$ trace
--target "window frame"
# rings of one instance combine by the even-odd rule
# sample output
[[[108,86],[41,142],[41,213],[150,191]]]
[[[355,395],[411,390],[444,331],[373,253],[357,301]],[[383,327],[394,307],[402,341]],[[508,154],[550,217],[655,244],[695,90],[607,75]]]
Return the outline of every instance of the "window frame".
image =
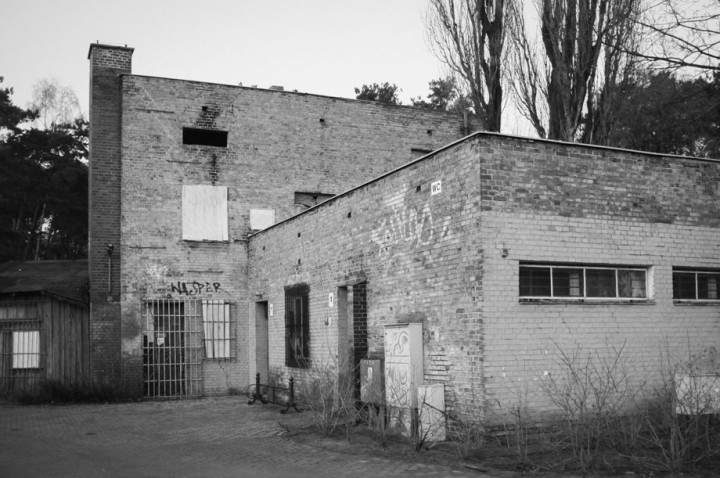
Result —
[[[699,303],[720,304],[720,269],[708,269],[681,267],[673,267],[672,272],[672,278],[673,300],[676,303]],[[693,274],[694,298],[679,297],[676,295],[679,290],[675,276],[681,274]],[[715,298],[708,297],[700,298],[700,283],[698,277],[702,275],[716,276],[715,287]]]
[[[234,359],[233,332],[230,308],[230,303],[223,300],[203,299],[201,302],[201,318],[203,329],[203,343],[206,360],[221,361]]]
[[[285,287],[285,366],[295,368],[309,368],[311,363],[310,348],[311,339],[310,328],[310,307],[309,294],[310,290],[309,285],[303,283]],[[300,317],[298,321],[297,314],[300,310]],[[300,348],[300,354],[296,353]]]
[[[650,284],[650,267],[626,265],[598,265],[567,263],[528,263],[520,262],[518,272],[518,297],[521,302],[551,301],[558,302],[599,302],[606,301],[620,303],[646,303],[652,300]],[[522,295],[522,272],[523,268],[547,269],[549,273],[549,281],[548,286],[550,295]],[[588,271],[614,271],[614,296],[588,295]],[[554,283],[556,274],[554,273],[556,269],[575,270],[583,271],[578,286],[582,289],[580,295],[558,295]],[[621,285],[620,272],[628,272],[632,273],[639,272],[643,273],[644,297],[630,297],[621,295]],[[571,284],[568,288],[574,287]],[[631,275],[629,280],[633,280]]]
[[[28,329],[26,330],[10,330],[11,339],[11,370],[36,370],[41,369],[41,333],[40,329]],[[20,340],[15,338],[20,334],[33,334],[35,339],[27,340]],[[29,344],[31,350],[26,350],[18,351],[18,344],[23,344],[26,348]]]

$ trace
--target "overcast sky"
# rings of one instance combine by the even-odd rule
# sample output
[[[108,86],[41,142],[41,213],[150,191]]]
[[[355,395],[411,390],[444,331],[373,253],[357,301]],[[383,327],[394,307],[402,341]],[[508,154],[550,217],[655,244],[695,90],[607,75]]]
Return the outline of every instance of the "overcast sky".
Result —
[[[0,76],[5,76],[1,87],[14,87],[14,103],[25,108],[31,98],[33,84],[44,78],[52,78],[75,91],[87,116],[88,94],[88,48],[94,42],[134,47],[133,73],[144,75],[261,87],[281,84],[285,89],[354,99],[354,88],[366,83],[391,82],[400,86],[403,103],[408,104],[411,97],[427,96],[429,81],[442,76],[445,70],[428,49],[424,31],[425,0],[118,0],[10,0],[4,3],[0,28]]]

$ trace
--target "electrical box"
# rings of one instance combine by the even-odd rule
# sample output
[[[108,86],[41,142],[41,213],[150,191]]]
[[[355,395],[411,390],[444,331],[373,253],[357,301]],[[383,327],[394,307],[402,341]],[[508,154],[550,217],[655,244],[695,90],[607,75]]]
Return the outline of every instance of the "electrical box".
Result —
[[[446,440],[446,421],[445,414],[444,385],[440,382],[418,386],[419,420],[419,436],[429,442],[437,442]]]
[[[385,326],[384,340],[385,350],[385,381],[386,401],[389,406],[416,409],[417,405],[417,387],[422,383],[424,375],[423,362],[423,336],[421,323],[405,323],[407,324],[389,325]]]
[[[383,366],[383,361],[378,359],[362,359],[360,365],[361,383],[360,392],[362,401],[366,403],[379,404],[383,402],[384,385],[383,376],[384,371]]]

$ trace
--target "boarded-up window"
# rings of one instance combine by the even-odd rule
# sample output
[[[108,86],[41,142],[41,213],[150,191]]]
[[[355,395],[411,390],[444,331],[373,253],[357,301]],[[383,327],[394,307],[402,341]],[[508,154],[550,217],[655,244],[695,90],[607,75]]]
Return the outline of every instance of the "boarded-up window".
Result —
[[[310,349],[309,286],[305,284],[286,288],[285,293],[286,365],[291,367],[305,368],[310,366]]]
[[[202,300],[202,312],[206,358],[211,359],[222,359],[231,357],[231,334],[230,311],[230,304],[220,300]]]
[[[36,330],[34,331],[14,331],[12,334],[12,368],[17,369],[39,368],[40,360],[40,332]]]
[[[250,230],[263,230],[274,225],[275,221],[275,213],[274,209],[250,209]]]
[[[227,186],[195,185],[184,185],[182,195],[182,239],[190,241],[228,241],[228,229]]]

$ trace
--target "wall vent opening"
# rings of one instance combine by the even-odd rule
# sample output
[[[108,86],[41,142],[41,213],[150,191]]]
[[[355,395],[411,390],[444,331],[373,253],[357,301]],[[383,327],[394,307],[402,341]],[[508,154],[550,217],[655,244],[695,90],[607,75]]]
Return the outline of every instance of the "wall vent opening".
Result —
[[[227,147],[228,131],[211,130],[194,128],[183,128],[183,144],[192,145],[198,145],[222,147]]]

